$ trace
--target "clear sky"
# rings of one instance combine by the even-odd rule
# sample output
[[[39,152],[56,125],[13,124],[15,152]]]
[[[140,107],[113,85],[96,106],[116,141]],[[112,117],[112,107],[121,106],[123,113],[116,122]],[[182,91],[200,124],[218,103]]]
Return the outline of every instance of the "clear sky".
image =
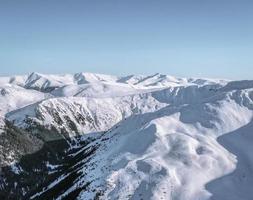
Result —
[[[238,79],[253,79],[253,0],[133,0],[25,0],[0,0],[0,75],[23,74],[34,71],[44,73],[71,73],[84,71],[119,75],[134,74],[151,74],[156,72],[178,76],[188,77],[193,76],[216,77]]]

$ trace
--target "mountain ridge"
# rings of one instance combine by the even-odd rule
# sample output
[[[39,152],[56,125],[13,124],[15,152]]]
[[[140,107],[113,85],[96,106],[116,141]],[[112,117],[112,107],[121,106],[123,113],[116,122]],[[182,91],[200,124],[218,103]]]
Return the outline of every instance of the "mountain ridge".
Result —
[[[43,199],[47,198],[62,199],[168,199],[175,200],[216,199],[229,200],[228,193],[220,194],[219,189],[223,187],[238,188],[237,195],[242,191],[250,188],[239,186],[244,184],[245,177],[251,177],[251,168],[242,173],[236,173],[227,183],[213,181],[237,170],[237,157],[219,141],[219,137],[224,137],[252,123],[253,111],[253,85],[251,80],[237,81],[206,79],[177,78],[166,75],[158,74],[147,76],[131,76],[119,77],[99,74],[83,73],[60,75],[47,75],[36,73],[27,76],[14,78],[0,78],[0,99],[1,106],[0,115],[2,119],[0,150],[1,165],[0,194],[1,198],[8,194],[11,199]],[[240,169],[253,165],[253,159],[240,159]],[[236,151],[236,155],[249,155],[246,147]],[[36,187],[32,187],[34,181],[28,178],[31,173],[37,181]],[[244,136],[240,136],[243,144],[247,144]],[[252,197],[245,195],[243,199],[248,200]],[[35,158],[34,162],[29,161]],[[251,142],[251,137],[247,136]]]

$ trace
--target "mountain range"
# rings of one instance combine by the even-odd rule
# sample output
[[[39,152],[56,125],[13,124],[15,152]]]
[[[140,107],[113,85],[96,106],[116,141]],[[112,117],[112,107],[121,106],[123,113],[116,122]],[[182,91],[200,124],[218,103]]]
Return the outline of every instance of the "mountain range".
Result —
[[[249,80],[236,81],[220,79],[196,78],[179,78],[163,74],[145,75],[133,75],[120,77],[100,74],[86,73],[55,75],[32,73],[22,76],[0,77],[0,199],[82,199],[87,200],[91,199],[172,200],[253,200],[253,194],[253,119],[253,81]]]

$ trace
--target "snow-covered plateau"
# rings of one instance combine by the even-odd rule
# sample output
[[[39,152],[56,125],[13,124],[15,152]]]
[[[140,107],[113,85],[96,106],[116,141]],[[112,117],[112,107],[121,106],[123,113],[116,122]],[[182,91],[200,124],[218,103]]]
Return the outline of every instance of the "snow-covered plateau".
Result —
[[[59,75],[33,74],[22,76],[0,77],[0,199],[56,199],[60,200],[65,199],[94,200],[98,199],[123,200],[202,200],[253,200],[253,81],[247,80],[237,81],[201,78],[178,78],[166,75],[156,74],[148,76],[138,75],[133,75],[122,77],[89,73],[83,73]]]

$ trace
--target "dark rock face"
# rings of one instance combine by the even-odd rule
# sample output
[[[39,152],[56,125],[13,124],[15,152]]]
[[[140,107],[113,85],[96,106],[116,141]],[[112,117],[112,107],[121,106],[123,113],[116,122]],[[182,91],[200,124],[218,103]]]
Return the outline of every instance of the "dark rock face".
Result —
[[[4,133],[0,137],[0,144],[6,151],[1,153],[0,185],[0,199],[5,200],[16,199],[30,199],[32,196],[36,199],[53,199],[57,197],[73,185],[73,184],[81,175],[79,171],[83,165],[78,162],[87,160],[96,151],[97,146],[87,145],[94,141],[94,139],[87,138],[83,140],[79,137],[73,139],[76,143],[75,148],[69,148],[69,141],[62,139],[54,140],[45,142],[39,137],[38,132],[43,132],[42,127],[38,130],[35,129],[27,131],[19,129],[9,122],[8,121]],[[67,195],[63,199],[73,199],[90,184],[86,183],[82,187],[78,188]],[[19,161],[12,165],[6,165],[6,152],[15,152],[15,159]],[[65,176],[65,178],[57,182],[53,187],[49,188],[48,187],[51,183],[61,176]],[[45,191],[39,196],[34,196],[40,191]],[[45,132],[49,130],[44,129]]]

